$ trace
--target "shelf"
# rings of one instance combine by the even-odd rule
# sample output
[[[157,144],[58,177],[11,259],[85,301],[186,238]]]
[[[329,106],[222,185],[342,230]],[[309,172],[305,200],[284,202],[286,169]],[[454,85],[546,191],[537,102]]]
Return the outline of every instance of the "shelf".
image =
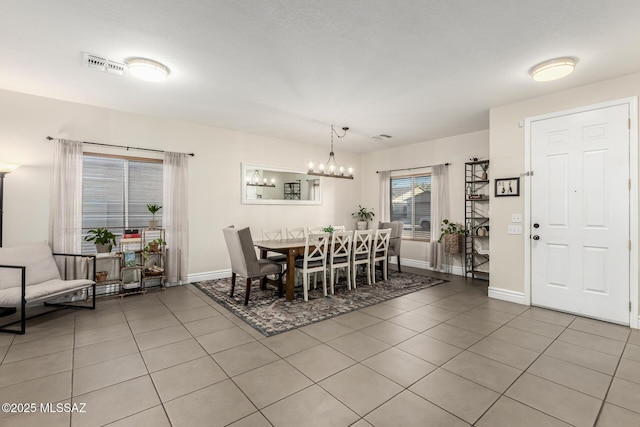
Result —
[[[476,270],[468,270],[467,273],[470,274],[478,274],[487,275],[487,277],[490,273],[488,271]]]
[[[489,220],[489,217],[477,216],[465,216],[465,220],[466,219]]]
[[[484,197],[476,198],[471,198],[467,197],[466,200],[470,202],[485,201],[489,201],[489,197],[487,196],[482,196]]]
[[[471,180],[469,181],[465,181],[465,184],[481,184],[479,183],[486,184],[487,184],[491,181],[487,180]]]

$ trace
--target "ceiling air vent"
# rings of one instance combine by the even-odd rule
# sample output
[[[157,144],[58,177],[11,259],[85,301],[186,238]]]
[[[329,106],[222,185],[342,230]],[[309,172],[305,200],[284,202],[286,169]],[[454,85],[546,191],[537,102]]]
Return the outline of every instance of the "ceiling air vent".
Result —
[[[373,139],[384,140],[391,139],[392,137],[391,135],[385,134],[381,134],[372,137]]]
[[[88,53],[84,53],[84,62],[87,67],[105,72],[119,75],[123,75],[126,69],[126,65],[122,63],[115,61],[110,60]]]

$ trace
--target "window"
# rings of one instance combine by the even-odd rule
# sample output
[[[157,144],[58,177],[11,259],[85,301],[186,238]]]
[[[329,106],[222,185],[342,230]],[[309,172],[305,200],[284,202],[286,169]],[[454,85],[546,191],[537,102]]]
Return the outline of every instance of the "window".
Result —
[[[102,227],[106,227],[117,236],[121,236],[126,228],[142,229],[148,226],[148,222],[152,217],[147,208],[147,203],[162,205],[163,181],[163,166],[162,161],[116,157],[84,154],[83,161],[82,249],[83,253],[91,253],[95,251],[93,243],[83,241],[88,230]],[[162,210],[155,215],[157,221],[162,225]]]
[[[391,221],[400,221],[404,224],[402,237],[406,239],[421,240],[430,240],[431,236],[431,174],[420,174],[418,175],[391,177],[390,181],[391,187],[391,210],[390,208]]]

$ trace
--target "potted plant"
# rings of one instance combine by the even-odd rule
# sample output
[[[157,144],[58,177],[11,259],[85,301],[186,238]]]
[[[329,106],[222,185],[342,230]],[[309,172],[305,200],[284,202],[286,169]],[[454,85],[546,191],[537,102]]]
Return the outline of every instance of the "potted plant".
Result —
[[[149,257],[149,253],[158,253],[160,250],[160,246],[166,244],[166,240],[165,242],[162,238],[157,238],[155,239],[150,241],[144,246],[143,251],[143,257],[146,263]]]
[[[441,235],[438,242],[442,242],[444,239],[444,250],[446,253],[455,254],[462,252],[462,236],[468,232],[461,223],[456,223],[452,222],[447,219],[443,219],[441,226]]]
[[[489,165],[489,163],[483,163],[480,165],[483,171],[481,178],[483,180],[488,180],[488,176],[487,172]]]
[[[366,230],[368,227],[368,223],[373,219],[375,215],[372,209],[368,210],[360,205],[359,206],[359,210],[351,214],[353,217],[358,218],[357,225],[357,230]]]
[[[152,220],[149,221],[149,228],[152,229],[156,229],[158,226],[158,222],[155,218],[155,214],[161,209],[162,209],[162,206],[155,204],[147,204],[147,208],[152,215]]]
[[[84,239],[85,241],[90,242],[94,242],[96,249],[97,253],[107,253],[111,252],[112,248],[116,243],[116,236],[112,233],[106,228],[99,228],[97,229],[92,229],[88,231],[88,235]]]
[[[334,227],[331,225],[328,226],[323,228],[323,232],[328,233],[333,233],[334,231]]]

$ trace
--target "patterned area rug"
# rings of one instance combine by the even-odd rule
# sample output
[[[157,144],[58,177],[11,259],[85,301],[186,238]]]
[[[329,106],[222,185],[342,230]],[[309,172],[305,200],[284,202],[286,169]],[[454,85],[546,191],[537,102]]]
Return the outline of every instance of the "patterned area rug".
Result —
[[[261,291],[258,280],[252,283],[249,305],[244,307],[245,285],[243,278],[238,277],[234,297],[230,297],[231,278],[197,282],[192,284],[266,336],[271,336],[362,308],[446,282],[446,280],[437,279],[415,274],[390,271],[387,281],[377,281],[375,285],[370,286],[359,281],[357,289],[347,290],[346,281],[339,282],[335,287],[335,294],[324,298],[321,281],[315,290],[310,290],[308,303],[304,301],[301,287],[295,287],[295,298],[292,302],[278,297],[276,289],[269,287]]]

